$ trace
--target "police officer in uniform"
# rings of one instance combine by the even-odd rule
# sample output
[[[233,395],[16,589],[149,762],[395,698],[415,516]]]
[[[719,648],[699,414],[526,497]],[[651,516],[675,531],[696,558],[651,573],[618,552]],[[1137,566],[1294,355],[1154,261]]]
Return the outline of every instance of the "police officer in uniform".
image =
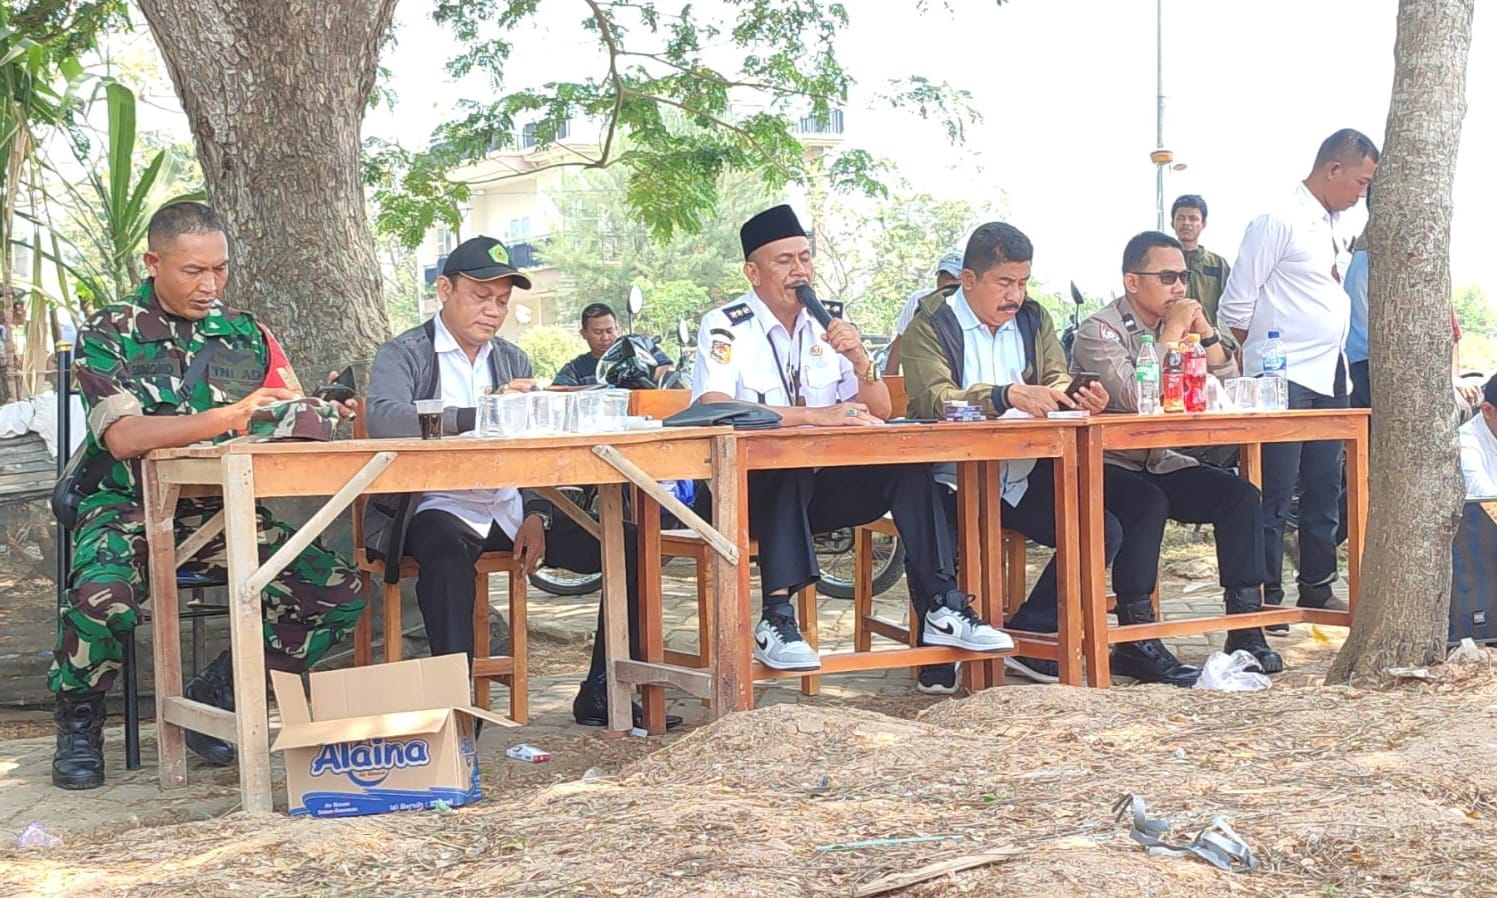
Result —
[[[164,206],[149,221],[145,265],[151,276],[135,294],[92,315],[81,330],[75,375],[88,409],[82,498],[72,536],[74,545],[67,603],[60,613],[59,640],[47,681],[56,695],[57,744],[53,764],[53,784],[66,789],[91,789],[103,784],[102,726],[105,718],[104,698],[121,664],[121,635],[136,626],[147,591],[147,548],[137,460],[149,451],[226,437],[237,431],[327,439],[339,412],[314,400],[288,404],[300,396],[294,376],[271,337],[245,312],[224,307],[220,298],[229,268],[223,222],[208,206],[188,202]],[[342,558],[314,542],[266,587],[264,595],[266,658],[269,669],[300,673],[318,660],[353,627],[365,604],[358,575]],[[189,698],[233,710],[232,674],[227,651],[191,680],[183,690]],[[200,528],[223,506],[218,500],[180,501],[175,517],[178,541]],[[226,574],[224,536],[220,533],[181,568],[220,578]],[[257,507],[257,527],[262,559],[279,548],[295,531]],[[212,764],[231,764],[235,755],[232,744],[188,731],[187,746]]]
[[[984,651],[1012,649],[1012,640],[977,617],[954,580],[954,548],[929,464],[815,468],[815,457],[807,457],[805,469],[751,472],[748,486],[749,530],[758,541],[764,613],[755,631],[755,659],[779,670],[815,670],[821,665],[817,652],[803,639],[794,618],[790,595],[820,578],[811,534],[870,522],[891,511],[907,550],[906,571],[911,599],[924,623],[923,642]],[[840,318],[840,305],[827,304],[834,317],[827,329],[811,318],[797,298],[795,289],[812,281],[813,263],[806,232],[789,206],[780,205],[754,216],[740,228],[745,275],[753,288],[738,301],[707,313],[700,325],[693,392],[695,401],[745,400],[767,406],[781,414],[785,425],[877,427],[893,413],[890,395],[854,327]]]
[[[1108,503],[1143,510],[1156,520],[1142,529],[1157,527],[1162,534],[1164,517],[1186,523],[1211,523],[1214,527],[1219,576],[1228,615],[1258,612],[1262,604],[1263,565],[1262,506],[1258,488],[1231,473],[1175,449],[1108,451],[1104,460],[1113,468],[1106,487]],[[1186,296],[1187,269],[1179,241],[1152,230],[1135,236],[1124,250],[1123,265],[1124,295],[1087,319],[1078,329],[1072,362],[1074,369],[1099,373],[1113,411],[1136,412],[1135,367],[1144,334],[1152,334],[1160,344],[1179,341],[1189,332],[1201,335],[1210,373],[1219,378],[1236,377],[1239,370],[1198,302]],[[1143,548],[1133,540],[1114,562],[1112,575],[1120,623],[1141,623],[1152,619],[1150,599],[1158,573],[1159,542]],[[1141,678],[1176,682],[1169,674],[1172,658],[1163,644],[1152,640],[1143,652],[1140,643],[1121,644],[1113,654],[1114,670]],[[1267,674],[1283,671],[1283,659],[1268,646],[1259,627],[1229,630],[1225,651],[1248,650]]]

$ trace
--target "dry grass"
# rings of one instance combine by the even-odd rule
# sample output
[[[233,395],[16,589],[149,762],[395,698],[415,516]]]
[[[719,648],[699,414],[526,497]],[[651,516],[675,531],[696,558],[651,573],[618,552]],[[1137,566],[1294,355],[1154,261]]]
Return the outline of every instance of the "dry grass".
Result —
[[[593,740],[600,766],[622,765],[617,778],[586,777],[528,788],[504,779],[500,798],[449,814],[420,813],[337,821],[232,816],[218,821],[129,832],[102,843],[38,854],[0,855],[0,892],[101,896],[229,895],[300,896],[703,896],[849,895],[858,883],[941,859],[1012,844],[1023,851],[1002,863],[911,887],[903,895],[1237,896],[1492,895],[1497,852],[1497,675],[1486,662],[1442,667],[1440,681],[1372,690],[1298,685],[1315,677],[1314,668],[1259,694],[1200,693],[1153,686],[1096,691],[1056,687],[999,689],[936,705],[913,721],[851,707],[780,705],[730,717],[631,763],[635,740]],[[1219,815],[1231,823],[1264,861],[1257,873],[1230,876],[1194,860],[1149,857],[1129,841],[1108,808],[1124,792],[1136,793],[1187,836]],[[871,839],[942,835],[945,839],[849,851],[817,851],[817,846]]]

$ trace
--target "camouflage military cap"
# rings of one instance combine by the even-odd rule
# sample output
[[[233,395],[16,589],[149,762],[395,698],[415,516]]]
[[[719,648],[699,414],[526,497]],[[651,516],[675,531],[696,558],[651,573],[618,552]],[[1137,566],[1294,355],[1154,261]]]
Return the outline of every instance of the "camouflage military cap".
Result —
[[[254,413],[249,423],[248,435],[271,440],[302,440],[331,441],[340,416],[336,406],[311,397],[275,403],[263,407]]]

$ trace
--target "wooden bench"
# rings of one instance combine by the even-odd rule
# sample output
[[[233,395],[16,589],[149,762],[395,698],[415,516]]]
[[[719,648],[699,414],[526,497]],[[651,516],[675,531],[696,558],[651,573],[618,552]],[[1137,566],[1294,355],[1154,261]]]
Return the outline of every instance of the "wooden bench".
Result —
[[[476,706],[486,709],[490,706],[490,682],[498,680],[509,688],[509,718],[522,725],[528,720],[528,683],[527,584],[518,560],[509,552],[484,552],[477,560],[473,607],[474,653],[471,668]],[[355,625],[354,664],[363,666],[373,662],[372,636],[373,592],[370,585],[374,576],[380,577],[385,641],[384,661],[393,662],[402,659],[402,615],[400,582],[384,583],[385,562],[370,556],[364,545],[363,515],[366,498],[361,497],[353,503],[354,558],[369,603]],[[489,603],[489,578],[496,573],[508,574],[510,655],[490,655]],[[354,438],[368,438],[361,400],[355,400]],[[419,575],[419,564],[409,556],[402,557],[397,577],[401,580]]]

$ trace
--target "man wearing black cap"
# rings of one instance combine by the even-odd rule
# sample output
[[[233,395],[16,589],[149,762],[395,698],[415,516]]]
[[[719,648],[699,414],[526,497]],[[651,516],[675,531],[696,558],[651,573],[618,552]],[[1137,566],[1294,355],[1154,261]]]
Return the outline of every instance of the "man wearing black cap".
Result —
[[[365,505],[365,543],[372,556],[389,559],[412,556],[419,566],[416,591],[432,654],[473,653],[473,594],[477,559],[485,551],[511,551],[525,564],[525,575],[543,564],[586,574],[602,570],[599,542],[533,491],[507,488],[378,496]],[[458,434],[474,430],[478,396],[489,389],[529,390],[533,384],[532,365],[523,350],[498,335],[514,288],[529,289],[532,282],[512,265],[503,243],[482,235],[461,243],[448,257],[435,286],[443,307],[434,318],[393,338],[378,349],[372,365],[367,412],[369,434],[374,437],[415,437],[421,433],[414,403],[417,399],[440,398],[444,403],[443,433]],[[608,720],[601,609],[591,669],[573,704],[574,719],[582,725],[603,726]],[[631,653],[642,658],[633,624],[638,599],[637,552],[631,528],[626,528],[626,568],[631,627]],[[398,580],[398,564],[387,565],[386,582]],[[668,726],[679,725],[680,717],[669,717]],[[642,716],[636,705],[636,726]]]
[[[906,569],[912,601],[924,622],[922,642],[981,651],[1004,651],[1013,647],[1007,636],[980,620],[954,582],[954,548],[929,464],[913,464],[751,472],[748,487],[749,530],[758,541],[764,617],[755,629],[755,658],[768,667],[784,670],[815,670],[821,665],[816,651],[801,637],[789,596],[820,577],[811,534],[870,522],[891,511],[907,550]],[[782,415],[785,426],[877,426],[892,414],[890,395],[853,325],[840,319],[840,305],[827,304],[834,317],[825,329],[806,312],[795,292],[813,279],[813,265],[807,235],[790,207],[783,204],[756,215],[741,227],[745,275],[753,288],[738,301],[708,312],[700,325],[693,390],[696,401],[744,400],[765,405]]]

